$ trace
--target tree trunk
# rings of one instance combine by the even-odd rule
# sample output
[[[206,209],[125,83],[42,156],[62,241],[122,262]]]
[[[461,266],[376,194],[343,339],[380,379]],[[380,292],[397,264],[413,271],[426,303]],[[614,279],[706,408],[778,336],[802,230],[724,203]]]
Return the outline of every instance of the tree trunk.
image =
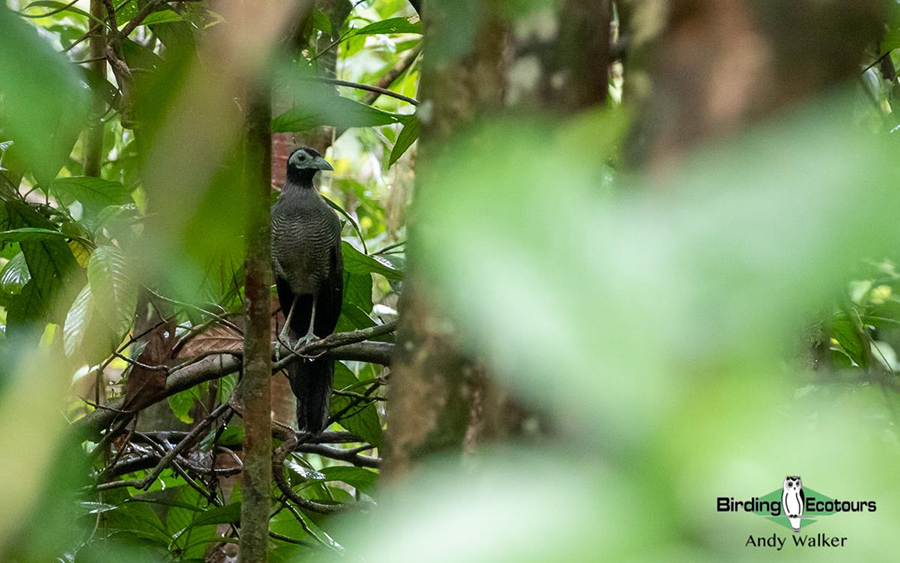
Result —
[[[83,157],[84,161],[83,172],[85,176],[100,177],[103,155],[103,148],[104,126],[102,118],[106,107],[105,102],[95,90],[92,113],[97,122],[87,130],[84,142]],[[90,63],[90,69],[102,79],[106,79],[106,61],[105,57],[106,45],[106,37],[101,33],[97,33],[91,36],[89,53],[91,59],[97,59]],[[102,0],[91,0],[90,8],[91,14],[98,19],[104,19],[105,13]]]
[[[423,458],[434,453],[448,451],[461,452],[472,417],[474,381],[477,369],[474,362],[459,351],[453,323],[440,309],[439,305],[421,281],[420,266],[415,231],[420,226],[411,224],[407,278],[400,301],[400,325],[396,357],[392,365],[390,388],[388,392],[386,450],[381,474],[387,479],[397,479],[408,473]],[[482,18],[470,52],[453,60],[439,59],[440,45],[429,51],[433,33],[452,19],[451,7],[437,0],[424,2],[421,13],[425,32],[425,55],[421,86],[420,132],[417,161],[417,183],[419,192],[428,189],[429,166],[442,145],[480,113],[502,105],[502,54],[506,32],[498,21],[490,17]],[[490,2],[479,2],[486,11]]]
[[[441,27],[451,20],[450,9],[433,0],[424,2],[422,13],[426,42],[421,88],[420,131],[417,162],[417,193],[429,189],[429,164],[440,151],[440,147],[482,115],[504,108],[556,113],[571,113],[604,103],[607,98],[611,9],[611,0],[568,0],[558,9],[545,8],[511,33],[507,24],[492,14],[490,1],[480,4],[481,21],[470,53],[449,62],[431,47],[432,37],[441,35]],[[409,472],[423,456],[443,451],[459,451],[481,441],[520,435],[527,419],[534,416],[513,397],[497,386],[477,363],[461,354],[457,347],[456,329],[420,280],[416,240],[416,224],[411,225],[407,281],[401,300],[401,325],[397,355],[393,363],[388,405],[388,434],[383,473],[390,480]]]
[[[247,131],[244,149],[244,178],[249,196],[247,200],[249,205],[246,231],[245,296],[247,310],[245,326],[243,377],[241,385],[245,434],[243,446],[244,466],[242,474],[241,541],[239,561],[250,563],[263,563],[267,560],[269,519],[270,515],[272,458],[271,426],[271,340],[270,299],[272,282],[270,244],[271,140],[271,115],[270,88],[267,82],[255,84],[250,95],[246,120]]]
[[[699,0],[673,0],[670,4],[666,27],[659,39],[651,69],[652,99],[642,120],[639,136],[643,139],[639,160],[659,172],[680,160],[687,150],[699,143],[725,137],[858,76],[865,48],[878,33],[883,5],[876,0],[865,0],[851,4],[805,0],[797,2],[734,0],[711,2]]]

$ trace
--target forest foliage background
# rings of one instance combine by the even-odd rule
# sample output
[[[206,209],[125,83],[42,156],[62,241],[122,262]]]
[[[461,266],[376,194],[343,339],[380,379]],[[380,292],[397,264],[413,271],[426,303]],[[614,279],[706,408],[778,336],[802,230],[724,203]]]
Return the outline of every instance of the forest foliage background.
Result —
[[[293,401],[276,360],[272,380],[274,464],[267,556],[271,562],[358,557],[379,561],[752,560],[745,538],[783,530],[755,515],[716,513],[716,497],[761,497],[791,473],[836,498],[877,500],[878,511],[807,519],[812,531],[851,538],[845,552],[795,551],[793,558],[891,558],[890,535],[900,520],[898,494],[886,474],[898,461],[900,310],[897,80],[900,28],[894,3],[797,2],[790,10],[772,2],[608,1],[385,0],[246,3],[146,0],[10,1],[0,9],[0,486],[0,558],[4,561],[231,561],[240,547],[244,425],[239,383],[243,356],[245,227],[251,219],[245,147],[249,108],[255,88],[271,94],[272,201],[278,196],[290,147],[304,143],[325,152],[336,170],[320,179],[320,191],[342,217],[346,291],[337,336],[306,349],[338,359],[330,431],[290,452],[280,448],[292,431]],[[284,323],[273,294],[272,327]]]

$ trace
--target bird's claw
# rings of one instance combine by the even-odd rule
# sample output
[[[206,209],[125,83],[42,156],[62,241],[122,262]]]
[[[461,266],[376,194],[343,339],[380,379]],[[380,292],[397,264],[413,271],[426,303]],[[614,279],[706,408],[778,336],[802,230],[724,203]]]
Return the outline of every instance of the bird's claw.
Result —
[[[276,339],[274,349],[274,356],[276,361],[280,361],[281,357],[281,350],[283,344],[288,350],[293,351],[294,347],[290,344],[290,338],[284,334],[279,334]],[[287,342],[283,341],[286,337]]]
[[[295,351],[313,342],[317,337],[313,334],[307,334],[298,339],[293,348]]]
[[[279,335],[275,342],[274,351],[275,362],[280,361],[281,357],[281,349],[283,345],[292,354],[300,356],[303,355],[298,351],[310,343],[316,340],[318,338],[313,334],[307,334],[300,338],[294,343],[291,342],[289,337],[284,337],[283,335]],[[287,338],[286,342],[281,338]]]

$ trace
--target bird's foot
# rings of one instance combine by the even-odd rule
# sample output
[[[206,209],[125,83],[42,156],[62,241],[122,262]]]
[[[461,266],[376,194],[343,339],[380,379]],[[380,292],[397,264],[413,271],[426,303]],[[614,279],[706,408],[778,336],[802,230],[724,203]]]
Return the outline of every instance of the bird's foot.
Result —
[[[288,350],[293,351],[293,347],[290,342],[290,338],[280,333],[276,338],[274,346],[274,357],[276,362],[281,360],[281,350],[282,346],[286,347]]]
[[[274,353],[275,361],[280,361],[281,357],[282,347],[286,348],[290,355],[305,356],[300,351],[303,347],[317,339],[317,337],[313,334],[307,334],[300,338],[295,342],[291,342],[290,337],[284,337],[284,340],[281,335],[275,340]]]
[[[295,351],[309,344],[318,338],[312,333],[307,333],[307,334],[299,338],[293,347],[294,352]]]

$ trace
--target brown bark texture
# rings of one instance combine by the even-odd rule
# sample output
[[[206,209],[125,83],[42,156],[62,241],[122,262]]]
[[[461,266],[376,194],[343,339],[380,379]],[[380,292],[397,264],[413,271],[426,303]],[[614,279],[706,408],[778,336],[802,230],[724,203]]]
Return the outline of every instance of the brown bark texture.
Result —
[[[387,431],[382,477],[389,480],[397,480],[410,472],[424,457],[441,452],[461,452],[472,417],[475,363],[460,352],[455,334],[456,327],[428,292],[419,270],[419,258],[416,254],[415,233],[417,226],[412,224],[407,277],[399,305],[401,321],[396,354],[392,366],[387,407]],[[469,52],[456,57],[439,57],[441,46],[434,38],[439,36],[434,31],[451,24],[452,14],[447,4],[434,0],[423,3],[422,12],[425,40],[421,88],[420,127],[417,162],[417,190],[428,190],[428,163],[454,134],[473,122],[477,115],[502,105],[502,66],[505,29],[497,20],[489,17],[481,19]]]
[[[245,298],[247,310],[245,326],[243,375],[241,386],[245,434],[244,443],[244,466],[242,474],[241,533],[240,562],[266,562],[268,549],[268,531],[271,497],[271,463],[272,452],[271,429],[271,344],[270,297],[272,281],[270,245],[271,140],[270,124],[271,114],[270,90],[267,84],[255,84],[248,108],[244,175],[249,196],[246,236],[247,254],[245,269]]]
[[[670,2],[665,26],[653,50],[654,60],[650,68],[652,95],[636,137],[638,146],[633,148],[638,162],[660,171],[680,159],[690,147],[726,137],[859,76],[864,53],[878,32],[885,5],[877,0],[863,0],[852,3],[812,0],[800,0],[795,2],[735,0],[675,0]]]
[[[433,38],[442,36],[440,27],[452,25],[453,14],[438,1],[423,2],[422,13],[426,41],[421,85],[420,132],[417,160],[417,193],[429,189],[429,165],[452,138],[483,117],[504,109],[553,113],[572,113],[604,103],[607,99],[611,8],[610,0],[568,0],[556,9],[539,9],[522,21],[512,22],[494,14],[490,2],[480,3],[478,27],[469,52],[454,58],[444,56]],[[440,452],[469,450],[481,441],[520,435],[531,414],[509,393],[498,387],[478,363],[458,350],[458,329],[429,292],[419,271],[414,223],[410,240],[408,278],[401,300],[401,326],[388,399],[388,429],[383,476],[393,480],[411,471],[424,457]]]

